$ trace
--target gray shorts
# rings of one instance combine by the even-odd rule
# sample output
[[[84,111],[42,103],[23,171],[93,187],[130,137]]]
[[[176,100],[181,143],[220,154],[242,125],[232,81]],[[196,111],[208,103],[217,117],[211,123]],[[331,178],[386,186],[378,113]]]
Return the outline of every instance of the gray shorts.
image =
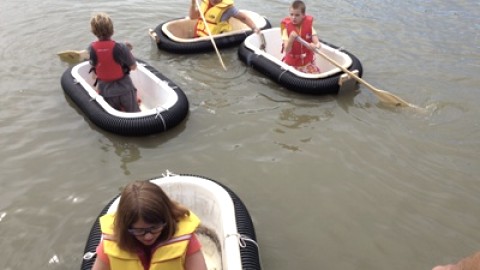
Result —
[[[107,103],[117,110],[129,112],[136,112],[140,111],[139,106],[137,100],[137,91],[129,75],[127,75],[122,78],[116,81],[108,82],[104,82],[99,80],[98,85],[101,94],[104,98]]]

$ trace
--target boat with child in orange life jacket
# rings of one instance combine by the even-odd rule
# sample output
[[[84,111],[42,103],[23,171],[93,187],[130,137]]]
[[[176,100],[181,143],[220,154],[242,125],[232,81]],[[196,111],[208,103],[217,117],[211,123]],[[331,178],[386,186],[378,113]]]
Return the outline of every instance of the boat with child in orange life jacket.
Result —
[[[159,185],[171,199],[183,205],[197,215],[201,221],[201,225],[196,229],[196,234],[202,246],[202,251],[207,265],[207,269],[240,270],[244,269],[261,270],[259,248],[256,242],[256,236],[251,217],[246,207],[239,197],[230,189],[217,181],[205,177],[186,174],[177,175],[167,171],[163,176],[148,180]],[[108,213],[115,213],[121,196],[117,195],[103,208],[93,224],[85,246],[83,259],[81,267],[82,270],[91,270],[94,263],[96,249],[102,237],[100,226],[100,217]]]
[[[71,100],[76,104],[89,120],[99,127],[107,131],[121,135],[130,136],[144,136],[162,132],[170,129],[178,125],[185,119],[188,114],[189,108],[189,103],[185,94],[177,85],[163,75],[153,67],[140,60],[137,60],[137,69],[129,72],[134,85],[137,89],[137,94],[140,100],[140,112],[125,112],[116,110],[107,103],[102,96],[97,93],[95,85],[95,78],[93,72],[90,72],[91,66],[88,61],[84,61],[68,68],[63,74],[61,78],[61,84],[64,91]],[[79,53],[72,52],[73,57]]]
[[[247,65],[264,74],[277,83],[292,91],[301,93],[314,95],[337,94],[340,89],[350,89],[356,86],[356,81],[345,73],[339,68],[319,55],[316,55],[314,63],[320,70],[320,73],[311,74],[302,72],[283,62],[282,43],[281,32],[280,28],[273,28],[260,31],[260,35],[249,35],[238,49],[239,58]],[[354,55],[345,50],[328,43],[321,40],[321,52],[353,73],[361,77],[363,70],[361,63]]]
[[[194,31],[197,23],[197,19],[191,19],[188,17],[186,18],[174,19],[161,23],[154,29],[149,29],[149,34],[159,50],[164,50],[172,53],[183,54],[189,54],[206,52],[215,50],[209,36],[195,37]],[[247,36],[251,34],[252,30],[246,24],[233,17],[228,20],[232,28],[230,31],[212,36],[215,44],[218,49],[237,46],[243,42]],[[263,16],[252,11],[244,10],[239,10],[246,14],[255,24],[260,30],[272,28],[270,22]]]

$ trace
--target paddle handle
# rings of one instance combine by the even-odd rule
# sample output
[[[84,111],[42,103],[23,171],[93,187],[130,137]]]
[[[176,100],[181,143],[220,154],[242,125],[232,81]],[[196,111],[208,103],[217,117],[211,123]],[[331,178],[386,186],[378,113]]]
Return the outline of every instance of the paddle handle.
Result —
[[[202,18],[204,25],[207,31],[210,38],[212,44],[215,50],[219,60],[224,70],[226,71],[227,69],[219,52],[208,25],[203,13],[200,6],[198,2],[198,0],[194,0],[196,5],[201,18]]]

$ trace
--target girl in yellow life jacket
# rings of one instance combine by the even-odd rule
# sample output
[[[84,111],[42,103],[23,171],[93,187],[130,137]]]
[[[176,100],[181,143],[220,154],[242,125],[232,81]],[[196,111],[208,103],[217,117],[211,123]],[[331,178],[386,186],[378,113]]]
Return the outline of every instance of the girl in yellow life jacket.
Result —
[[[195,26],[195,37],[209,36],[207,28],[208,27],[212,35],[215,35],[231,31],[231,26],[228,20],[233,17],[239,20],[251,28],[255,33],[259,33],[260,29],[256,27],[256,26],[249,16],[235,7],[233,0],[201,0],[200,10],[198,10],[196,0],[192,0],[189,13],[190,19],[197,19],[197,22]],[[200,12],[206,20],[207,24],[206,26],[201,17]]]
[[[170,199],[159,186],[148,181],[136,181],[123,188],[116,213],[103,215],[100,219],[100,225],[103,237],[96,250],[97,257],[91,270],[116,270],[120,269],[137,270],[188,270],[195,269],[206,270],[205,260],[201,251],[201,246],[194,232],[200,223],[198,217],[192,212]]]

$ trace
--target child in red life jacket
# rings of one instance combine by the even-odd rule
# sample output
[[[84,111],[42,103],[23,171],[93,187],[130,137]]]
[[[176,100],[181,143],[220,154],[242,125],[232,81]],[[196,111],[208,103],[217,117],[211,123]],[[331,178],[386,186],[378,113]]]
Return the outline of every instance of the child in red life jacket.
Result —
[[[313,17],[305,14],[306,7],[303,1],[299,0],[295,0],[290,7],[290,16],[282,20],[281,25],[282,36],[283,44],[282,51],[284,55],[283,61],[289,65],[293,66],[299,71],[307,73],[320,73],[320,69],[314,64],[315,56],[313,50],[320,48],[320,43],[315,30],[313,27]],[[297,36],[311,44],[309,49],[296,40]]]
[[[104,98],[106,102],[116,109],[128,112],[138,112],[140,111],[137,99],[136,89],[129,75],[129,71],[137,69],[136,61],[131,52],[131,45],[118,43],[111,39],[114,32],[112,19],[105,13],[98,13],[93,15],[90,22],[92,33],[99,39],[91,43],[88,49],[90,54],[90,63],[97,77],[97,81],[99,92]]]

